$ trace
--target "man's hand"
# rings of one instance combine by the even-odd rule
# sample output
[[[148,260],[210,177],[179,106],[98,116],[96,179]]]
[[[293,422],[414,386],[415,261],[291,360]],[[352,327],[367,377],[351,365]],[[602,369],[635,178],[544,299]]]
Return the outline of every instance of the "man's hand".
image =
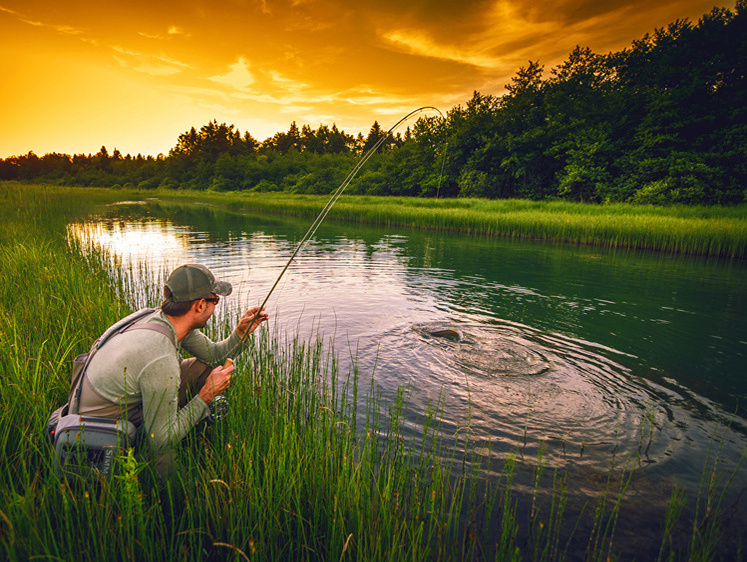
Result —
[[[263,322],[268,320],[268,314],[264,312],[264,307],[261,312],[259,307],[253,307],[246,312],[241,318],[235,329],[236,333],[243,339],[247,335],[251,333]]]
[[[229,386],[232,373],[236,367],[231,363],[230,365],[217,367],[210,372],[202,388],[199,392],[199,396],[204,400],[206,404],[209,404],[215,396],[223,393]]]

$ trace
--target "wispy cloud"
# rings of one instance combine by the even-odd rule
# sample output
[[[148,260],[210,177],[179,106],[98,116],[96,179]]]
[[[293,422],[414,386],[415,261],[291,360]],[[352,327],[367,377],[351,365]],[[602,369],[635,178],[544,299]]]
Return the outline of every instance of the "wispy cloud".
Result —
[[[515,65],[518,53],[522,48],[551,37],[557,41],[558,24],[554,21],[536,19],[528,12],[510,0],[498,0],[487,5],[470,26],[465,26],[462,31],[432,27],[428,30],[412,27],[402,27],[381,32],[381,37],[390,48],[409,54],[470,66],[489,72],[504,72]]]
[[[157,33],[152,33],[140,31],[138,34],[149,39],[162,40],[167,40],[177,36],[181,36],[185,38],[191,38],[191,33],[187,32],[182,28],[178,26],[172,25],[167,28],[165,34]]]
[[[147,54],[127,49],[117,46],[110,47],[118,54],[113,56],[122,67],[129,68],[133,70],[155,76],[167,76],[176,74],[189,67],[190,65],[174,59],[161,55],[157,55]]]
[[[260,92],[247,89],[227,91],[223,89],[186,86],[187,85],[169,87],[172,92],[195,99],[202,100],[203,104],[213,103],[217,100],[229,105],[237,100],[267,105],[277,106],[277,110],[283,113],[329,113],[330,109],[337,110],[343,107],[365,107],[367,111],[372,111],[384,114],[396,114],[402,112],[402,107],[412,107],[416,101],[406,96],[396,96],[367,87],[359,87],[341,91],[327,91],[310,87],[300,92],[289,92],[285,90],[270,90],[264,87]]]
[[[10,14],[23,23],[34,26],[52,30],[61,33],[71,35],[79,35],[83,34],[83,31],[73,26],[44,22],[30,19],[20,12],[0,6],[0,11]]]
[[[145,32],[138,32],[138,34],[145,38],[152,39],[162,40],[164,37],[158,34],[153,34]]]
[[[173,25],[169,27],[167,31],[168,35],[183,35],[188,37],[191,35],[178,26]]]
[[[209,77],[208,79],[214,82],[225,85],[240,91],[246,90],[254,83],[255,79],[253,74],[249,69],[249,63],[244,57],[240,57],[237,62],[229,66],[230,71],[224,74]]]
[[[127,68],[154,76],[167,76],[176,74],[181,71],[171,66],[144,61],[137,62],[133,64],[133,62],[122,57],[114,55],[114,58],[122,67]]]
[[[281,89],[292,92],[297,92],[309,89],[309,84],[305,82],[299,81],[288,77],[275,70],[267,72],[267,74],[272,82]]]
[[[419,30],[411,30],[401,29],[387,32],[383,37],[390,45],[409,54],[437,59],[484,68],[494,68],[501,63],[499,58],[490,56],[480,50],[441,44],[424,32]]]

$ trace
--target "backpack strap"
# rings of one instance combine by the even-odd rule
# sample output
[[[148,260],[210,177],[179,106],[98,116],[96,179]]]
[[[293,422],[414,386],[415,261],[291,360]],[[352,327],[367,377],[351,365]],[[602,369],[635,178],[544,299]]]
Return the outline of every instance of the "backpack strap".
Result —
[[[92,347],[92,351],[101,348],[108,340],[108,339],[122,332],[139,320],[153,313],[157,309],[151,308],[143,308],[118,321],[107,329],[94,343]]]
[[[155,323],[150,322],[146,323],[136,323],[129,326],[120,332],[121,333],[141,329],[146,329],[159,332],[164,335],[176,346],[176,336],[173,330],[161,323]]]

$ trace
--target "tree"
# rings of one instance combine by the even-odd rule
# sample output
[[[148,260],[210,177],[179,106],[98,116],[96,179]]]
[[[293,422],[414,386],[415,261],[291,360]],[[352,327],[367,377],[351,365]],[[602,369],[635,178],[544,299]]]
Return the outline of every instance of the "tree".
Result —
[[[219,124],[214,119],[197,131],[193,127],[187,132],[178,137],[177,145],[171,150],[168,155],[179,158],[184,158],[193,162],[200,160],[207,160],[214,163],[220,155],[224,153],[235,155],[242,153],[245,149],[246,144],[242,141],[239,131],[235,129],[234,125],[229,126],[224,123]]]
[[[395,145],[395,140],[391,133],[383,131],[378,121],[375,120],[363,144],[362,151],[365,154],[380,142],[382,143],[378,149],[379,153],[390,149]]]

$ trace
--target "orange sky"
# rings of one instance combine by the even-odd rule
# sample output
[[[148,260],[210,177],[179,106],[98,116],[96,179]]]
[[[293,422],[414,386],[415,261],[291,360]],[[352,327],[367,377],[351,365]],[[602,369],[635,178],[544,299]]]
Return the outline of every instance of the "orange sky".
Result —
[[[375,119],[386,127],[417,107],[431,104],[445,111],[467,101],[474,90],[499,96],[518,68],[538,58],[547,70],[564,60],[577,43],[600,53],[622,49],[647,32],[685,16],[695,21],[714,6],[734,7],[734,1],[702,0],[289,0],[130,0],[123,2],[68,0],[0,0],[0,158],[29,152],[96,153],[103,144],[112,152],[116,147],[124,154],[167,154],[180,133],[215,119],[249,132],[260,141],[288,128],[292,121],[313,126],[335,123],[349,134],[366,133]]]

